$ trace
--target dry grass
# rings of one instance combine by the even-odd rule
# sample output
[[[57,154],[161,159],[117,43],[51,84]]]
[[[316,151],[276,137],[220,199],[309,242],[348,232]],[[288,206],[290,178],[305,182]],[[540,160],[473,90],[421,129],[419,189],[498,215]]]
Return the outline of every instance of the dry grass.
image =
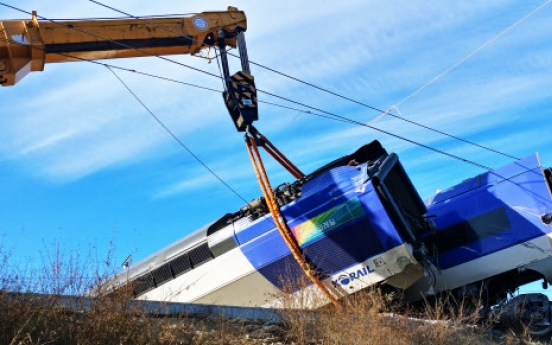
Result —
[[[132,286],[114,292],[104,293],[98,289],[115,270],[112,264],[113,250],[101,257],[89,250],[86,255],[66,251],[60,243],[51,244],[40,254],[41,264],[38,268],[15,264],[12,259],[15,248],[6,248],[5,241],[0,241],[0,345],[41,344],[67,344],[72,345],[103,344],[158,344],[162,345],[183,344],[241,344],[240,335],[245,334],[243,321],[237,320],[227,320],[219,317],[199,318],[190,318],[185,315],[174,315],[169,318],[158,317],[140,309],[134,304],[130,304]],[[88,292],[94,290],[95,298],[88,297]]]
[[[1,292],[0,297],[0,344],[99,344],[158,344],[162,345],[183,344],[242,344],[241,338],[245,339],[244,322],[240,320],[227,320],[216,316],[205,318],[190,318],[185,315],[178,315],[167,318],[153,316],[149,313],[128,307],[129,296],[122,294],[112,294],[103,296],[91,301],[90,305],[80,311],[60,306],[59,302],[61,297],[57,295],[38,295]],[[80,303],[86,301],[77,299],[72,301]]]
[[[254,340],[250,329],[263,330],[262,322],[231,320],[214,317],[199,319],[182,315],[172,318],[158,318],[129,306],[130,294],[123,290],[116,293],[104,294],[93,300],[74,298],[73,303],[79,303],[83,308],[67,308],[61,301],[65,295],[81,296],[92,287],[96,287],[110,275],[109,265],[111,253],[99,262],[107,263],[105,267],[96,265],[97,261],[75,255],[65,255],[60,245],[52,252],[44,253],[44,266],[38,270],[10,266],[11,251],[4,249],[0,243],[0,344],[18,345],[23,344],[168,344],[268,344],[272,343],[304,345],[309,344],[333,345],[346,344],[396,344],[400,345],[451,344],[496,344],[483,334],[483,328],[465,326],[476,323],[478,315],[472,304],[466,305],[444,301],[428,303],[424,313],[418,314],[408,310],[391,310],[385,298],[376,290],[362,292],[343,300],[341,310],[330,306],[312,312],[296,309],[298,305],[311,303],[315,295],[296,295],[283,299],[285,326],[275,334],[278,338]],[[516,338],[506,338],[502,344],[520,344]],[[295,283],[293,291],[307,281]],[[436,322],[428,322],[421,319],[430,319]]]
[[[482,322],[479,314],[480,306],[477,299],[459,301],[450,296],[432,300],[427,300],[415,309],[392,304],[386,296],[378,289],[367,289],[341,300],[341,309],[330,306],[310,312],[295,308],[302,303],[311,303],[313,295],[305,296],[301,293],[292,295],[288,293],[283,299],[284,309],[282,316],[286,321],[289,329],[289,339],[296,344],[322,344],[327,345],[374,344],[421,345],[440,344],[447,345],[482,344],[487,345],[500,343],[506,345],[527,343],[509,333],[500,340],[489,338],[487,331],[492,327],[492,321]],[[290,291],[297,291],[296,285],[295,288],[290,287]]]

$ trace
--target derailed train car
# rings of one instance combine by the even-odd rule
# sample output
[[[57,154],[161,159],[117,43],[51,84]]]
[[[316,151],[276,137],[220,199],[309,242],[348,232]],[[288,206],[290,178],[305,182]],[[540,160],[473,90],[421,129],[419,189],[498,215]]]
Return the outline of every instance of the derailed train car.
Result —
[[[425,219],[426,208],[395,154],[388,154],[378,141],[374,141],[350,155],[337,159],[300,180],[277,187],[276,194],[283,214],[289,227],[310,264],[322,275],[323,280],[337,298],[376,284],[383,284],[391,288],[405,289],[424,276],[426,251],[419,236],[431,231],[431,223]],[[117,287],[131,282],[135,296],[141,299],[247,306],[275,306],[282,301],[283,292],[294,291],[304,297],[306,293],[312,295],[309,306],[314,307],[330,302],[311,284],[303,288],[293,284],[304,275],[280,235],[264,203],[264,198],[260,198],[243,207],[240,211],[225,216],[125,270],[108,282],[109,287]]]
[[[499,305],[512,292],[521,285],[542,279],[545,285],[552,280],[552,200],[551,195],[552,169],[543,170],[536,155],[520,160],[502,168],[482,174],[438,193],[424,205],[395,154],[388,154],[377,141],[362,147],[354,153],[336,160],[294,183],[281,186],[276,191],[283,215],[307,258],[323,276],[325,283],[338,298],[371,286],[378,286],[384,291],[401,290],[410,302],[432,294],[451,292],[460,298],[467,293],[478,293],[486,306]],[[308,302],[312,308],[330,302],[319,295],[314,285],[294,286],[293,282],[303,274],[278,232],[261,198],[243,207],[239,212],[225,216],[124,271],[109,281],[108,286],[115,287],[132,282],[135,296],[142,299],[248,306],[278,306],[286,292],[317,297]],[[542,328],[549,333],[551,317],[547,298],[542,295],[530,295],[528,310],[540,313]],[[527,300],[517,299],[515,303],[522,304]]]

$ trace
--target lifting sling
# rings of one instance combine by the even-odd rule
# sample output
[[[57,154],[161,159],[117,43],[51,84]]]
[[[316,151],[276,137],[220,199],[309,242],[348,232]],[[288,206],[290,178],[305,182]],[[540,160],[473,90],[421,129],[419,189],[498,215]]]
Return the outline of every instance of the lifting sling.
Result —
[[[249,155],[251,160],[261,189],[267,205],[277,228],[280,234],[289,248],[294,258],[306,275],[335,306],[340,307],[339,301],[333,296],[326,285],[321,281],[319,272],[308,262],[300,247],[288,226],[280,210],[272,189],[259,152],[258,145],[262,147],[297,179],[304,177],[304,174],[283,155],[280,151],[275,148],[269,140],[258,132],[252,125],[247,128],[246,143]]]

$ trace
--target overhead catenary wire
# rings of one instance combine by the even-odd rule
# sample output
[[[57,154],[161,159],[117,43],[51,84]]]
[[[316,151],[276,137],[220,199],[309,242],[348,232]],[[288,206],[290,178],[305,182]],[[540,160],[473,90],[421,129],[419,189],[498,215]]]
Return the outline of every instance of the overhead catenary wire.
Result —
[[[138,96],[110,67],[106,67],[120,82],[128,91],[142,106],[171,137],[182,147],[200,164],[207,170],[227,188],[234,194],[243,201],[247,204],[247,200],[243,197],[225,181],[194,153],[160,120]]]
[[[115,65],[95,60],[91,60],[79,57],[64,53],[56,53],[67,57],[96,65],[105,67],[109,69],[114,69],[135,74],[170,82],[217,93],[221,93],[222,90],[212,88],[167,77],[165,77],[142,71],[138,70]],[[284,109],[300,112],[305,114],[312,115],[331,120],[340,122],[351,123],[352,120],[345,119],[341,119],[326,115],[314,113],[308,110],[301,109],[267,101],[260,100],[257,102]],[[8,42],[12,44],[17,44],[24,45],[21,43],[13,42],[0,37],[0,41]]]
[[[294,101],[288,98],[279,96],[273,93],[259,89],[258,92],[266,94],[311,109],[345,120],[345,121],[366,127],[394,137],[424,148],[431,150],[473,165],[488,170],[492,170],[491,168],[472,161],[446,152],[415,141],[378,128],[368,124],[364,124],[358,121],[352,120],[342,116],[313,107],[307,105],[300,102]],[[213,73],[181,63],[175,60],[163,57],[126,44],[79,29],[72,27],[70,28],[76,30],[79,32],[90,35],[93,37],[108,41],[117,44],[126,48],[138,51],[150,56],[156,57],[169,62],[175,63],[181,66],[218,78],[220,77]],[[0,2],[0,5],[2,5],[23,13],[32,14],[32,13],[10,5]],[[61,26],[66,27],[61,23],[57,23],[57,22],[42,16],[37,15],[38,18],[48,21]]]
[[[487,46],[527,19],[531,16],[539,11],[551,2],[552,0],[546,0],[545,2],[526,15],[516,22],[508,27],[504,30],[483,44],[447,69],[428,82],[395,105],[397,107],[401,105],[407,101],[451,71],[480,51]]]
[[[170,82],[217,93],[222,93],[222,90],[212,88],[167,77],[165,77],[142,71],[138,70],[115,65],[95,60],[91,60],[75,56],[65,53],[55,53],[57,54],[77,60],[108,68],[136,74],[169,82]],[[306,114],[313,115],[335,121],[350,123],[350,121],[343,119],[339,119],[329,116],[321,114],[317,114],[307,110],[290,107],[285,105],[261,100],[257,102],[284,109],[301,112]],[[0,41],[8,42],[14,44],[25,45],[21,43],[10,41],[4,38],[0,38]]]
[[[552,0],[547,0],[547,2],[502,32],[470,54],[452,67],[397,104],[386,110],[381,109],[365,103],[340,94],[331,90],[303,80],[254,61],[249,60],[249,63],[256,66],[282,76],[332,95],[356,104],[381,113],[377,118],[367,123],[369,125],[374,123],[386,115],[411,124],[434,132],[479,148],[519,161],[520,158],[477,143],[445,132],[406,118],[391,113],[392,108],[396,108],[419,92],[424,88],[428,86],[457,66],[468,59],[486,46],[523,21],[539,10]],[[141,17],[136,16],[100,2],[96,0],[89,0],[90,2],[127,16],[134,19],[140,20],[147,24],[151,25],[166,31],[182,36],[181,34],[162,25],[157,24]],[[242,58],[235,54],[229,53],[227,54],[236,58]],[[215,45],[209,45],[209,47],[221,50]],[[194,38],[191,39],[197,42]]]
[[[289,108],[287,109],[303,112],[307,114],[347,123],[353,124],[358,126],[370,128],[381,133],[386,134],[400,140],[402,140],[410,143],[444,155],[486,170],[492,171],[492,168],[473,161],[432,147],[407,138],[362,122],[318,108],[310,106],[301,102],[300,102],[262,90],[257,90],[261,93],[304,107],[320,112],[321,114],[311,112],[298,109]],[[260,102],[280,107],[286,107],[274,103],[258,101]]]
[[[220,90],[196,84],[174,79],[174,78],[165,77],[142,71],[130,68],[115,65],[107,63],[75,56],[65,53],[55,53],[66,57],[84,62],[90,63],[96,65],[110,68],[145,76],[166,81],[180,84],[196,88],[219,93],[221,92]],[[0,38],[0,42],[1,41],[16,45],[26,46],[25,44],[17,42],[12,41],[4,38]],[[35,47],[34,49],[39,49]]]
[[[462,157],[446,152],[407,138],[362,122],[358,121],[315,107],[263,90],[258,90],[259,92],[306,108],[314,110],[322,114],[313,113],[309,111],[303,111],[304,113],[320,117],[322,117],[373,129],[374,130],[391,136],[397,139],[405,141],[417,146],[425,148],[432,151],[480,168],[491,171],[493,169],[486,166]],[[81,61],[86,61],[95,64],[136,73],[186,85],[197,87],[211,91],[219,91],[210,88],[199,86],[193,84],[175,80],[170,78],[160,77],[147,73],[108,64],[93,60],[89,60],[82,58],[76,58]],[[73,57],[71,55],[63,53],[58,53],[69,57]]]
[[[223,91],[221,90],[212,88],[179,80],[173,78],[165,77],[138,70],[115,65],[111,64],[83,58],[64,53],[56,53],[67,57],[96,65],[105,67],[109,69],[113,69],[136,74],[183,85],[213,92],[220,93]],[[351,122],[343,119],[338,119],[330,116],[314,113],[310,111],[291,107],[267,101],[260,100],[257,102],[264,104],[289,110],[301,112],[306,114],[313,115],[336,121],[345,122]],[[23,44],[16,42],[12,42],[4,38],[0,38],[0,41],[8,42],[12,44]]]
[[[344,121],[353,124],[360,126],[369,128],[379,132],[390,136],[400,140],[408,142],[417,146],[422,147],[437,153],[442,154],[449,157],[480,168],[490,171],[494,169],[487,166],[483,165],[471,160],[463,158],[459,156],[435,148],[407,138],[399,135],[365,123],[355,120],[318,108],[307,105],[303,103],[292,100],[284,97],[269,93],[266,93],[272,96],[298,105],[302,106],[333,117]]]
[[[249,60],[249,63],[277,74],[304,84],[349,101],[363,106],[379,112],[383,112],[383,110],[377,108],[367,104],[336,93],[330,90],[326,89],[292,76],[269,67],[259,63]],[[147,24],[151,25],[171,33],[182,36],[181,34],[162,25],[154,23],[148,20],[138,16],[136,16],[113,7],[102,3],[96,0],[89,0],[89,1],[98,5],[119,13],[127,16],[128,17],[142,21]],[[209,45],[201,43],[215,49],[220,50],[219,46],[213,45]],[[229,55],[236,58],[240,58],[240,56],[232,53],[226,53]],[[191,38],[193,40],[197,42],[195,39]]]

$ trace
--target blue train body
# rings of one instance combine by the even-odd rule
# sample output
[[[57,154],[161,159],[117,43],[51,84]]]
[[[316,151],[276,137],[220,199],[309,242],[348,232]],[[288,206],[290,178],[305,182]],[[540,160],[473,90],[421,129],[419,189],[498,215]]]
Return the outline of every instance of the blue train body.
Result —
[[[433,284],[437,291],[455,291],[459,294],[468,288],[486,295],[489,304],[495,304],[506,298],[507,294],[514,291],[521,285],[543,278],[545,283],[552,281],[552,229],[550,222],[552,207],[550,169],[542,170],[537,154],[492,171],[484,173],[438,193],[428,200],[428,216],[435,222],[435,230],[422,235],[421,238],[428,250],[433,269],[435,280]],[[427,287],[427,282],[421,283],[411,289],[411,295],[416,296]]]
[[[548,185],[536,156],[531,156],[499,169],[472,178],[436,195],[428,207],[428,214],[433,215],[438,232],[423,239],[428,245],[435,246],[438,256],[434,263],[445,269],[491,254],[509,247],[521,244],[551,233],[552,227],[542,222],[542,216],[552,211],[552,202]]]

